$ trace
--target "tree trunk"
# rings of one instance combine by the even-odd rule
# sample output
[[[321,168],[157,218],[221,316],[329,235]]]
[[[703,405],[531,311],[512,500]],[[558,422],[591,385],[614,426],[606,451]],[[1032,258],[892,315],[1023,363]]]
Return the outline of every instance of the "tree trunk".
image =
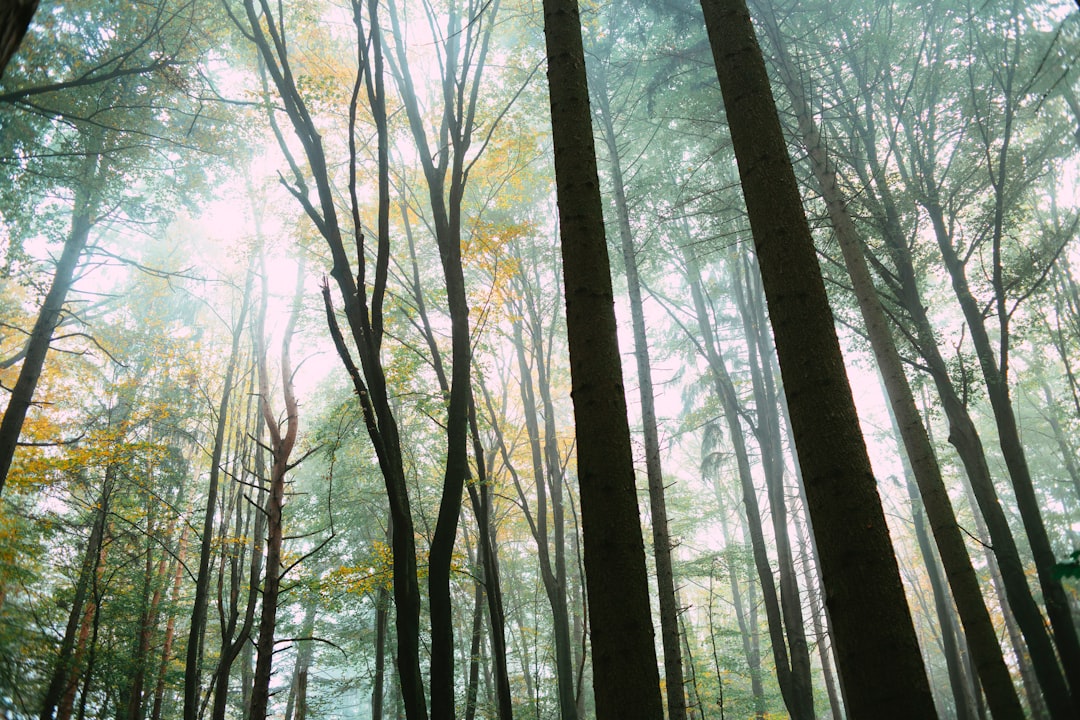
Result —
[[[653,553],[657,576],[657,590],[663,651],[668,720],[686,720],[686,697],[684,685],[678,616],[671,556],[672,544],[668,527],[664,480],[661,463],[651,366],[645,322],[641,287],[622,169],[610,106],[605,68],[601,67],[597,74],[598,82],[593,94],[597,99],[597,114],[610,166],[623,262],[630,305],[643,434],[652,526]]]
[[[758,633],[756,627],[749,627],[738,577],[738,567],[729,561],[728,575],[734,610],[739,628],[743,651],[749,672],[755,713],[754,718],[765,718],[766,708],[761,676],[760,649],[758,642]],[[734,549],[734,544],[722,513],[720,519],[726,548]],[[747,583],[753,585],[753,575],[747,572]],[[715,635],[715,630],[710,626],[710,635]],[[711,606],[711,587],[710,589],[710,608]]]
[[[647,577],[613,303],[613,297],[593,139],[577,0],[544,0],[544,14],[569,351],[577,438],[577,461],[593,654],[594,690],[599,718],[658,719],[663,713],[652,626]]]
[[[23,361],[0,425],[0,493],[2,493],[14,456],[23,425],[43,369],[54,331],[62,318],[64,303],[74,281],[74,276],[94,223],[100,201],[97,185],[105,170],[103,156],[89,151],[83,162],[75,193],[70,229],[48,291],[25,347]]]
[[[758,256],[814,532],[820,555],[822,575],[849,714],[853,718],[935,718],[936,712],[876,486],[859,425],[810,231],[805,217],[761,53],[743,0],[702,0],[703,7]]]
[[[256,662],[248,720],[263,720],[267,716],[280,585],[283,576],[282,563],[282,548],[284,535],[283,508],[285,501],[285,477],[290,468],[289,459],[296,441],[299,423],[297,402],[294,394],[290,347],[301,306],[304,266],[299,263],[292,311],[283,334],[280,358],[281,384],[286,417],[284,433],[271,407],[264,329],[268,290],[265,268],[263,274],[263,296],[256,340],[258,359],[260,405],[270,441],[269,446],[273,461],[271,466],[266,504],[263,510],[266,516],[266,558],[259,629],[256,645]]]
[[[716,394],[721,404],[735,455],[747,529],[754,561],[762,591],[777,679],[785,705],[791,714],[798,717],[813,717],[812,697],[808,697],[808,690],[805,686],[797,687],[793,674],[785,630],[785,613],[778,598],[773,571],[769,559],[756,488],[754,483],[741,415],[741,409],[734,385],[719,350],[712,328],[712,317],[707,308],[698,265],[688,249],[683,248],[683,263],[698,320],[699,348],[709,365]]]
[[[196,590],[192,606],[185,666],[184,683],[183,720],[198,720],[200,711],[201,679],[204,639],[211,577],[210,566],[214,543],[214,523],[221,469],[234,375],[239,357],[241,339],[243,335],[254,275],[254,265],[249,265],[239,312],[232,330],[232,344],[221,391],[213,447],[211,453],[207,501],[203,522]]]
[[[788,499],[784,482],[785,464],[780,431],[780,405],[777,399],[772,347],[767,330],[767,320],[756,268],[744,258],[742,274],[733,268],[732,280],[749,350],[749,362],[757,419],[752,428],[758,444],[767,487],[777,556],[780,585],[780,599],[789,651],[793,700],[798,704],[798,717],[815,718],[809,649],[805,634],[804,619],[788,528]]]
[[[1010,605],[1030,650],[1032,662],[1054,718],[1070,718],[1073,714],[1072,704],[1040,612],[1031,594],[1013,535],[999,500],[977,429],[963,401],[952,384],[947,365],[939,350],[935,333],[921,299],[912,257],[900,229],[899,215],[889,185],[883,180],[883,172],[876,158],[876,149],[865,128],[858,128],[877,193],[878,219],[888,255],[895,269],[897,298],[913,326],[908,333],[925,363],[936,388],[949,425],[948,440],[956,450],[977,500],[978,507],[986,524]]]
[[[838,183],[836,166],[828,154],[819,129],[804,95],[802,83],[772,15],[765,21],[776,50],[781,77],[791,99],[802,142],[806,149],[814,180],[825,201],[880,372],[892,414],[923,501],[982,685],[995,719],[1023,718],[1023,711],[1009,672],[947,492],[934,451],[923,424],[864,255],[863,244],[849,213]],[[950,663],[950,678],[959,669],[946,653]],[[924,559],[933,572],[933,558],[931,554]],[[942,626],[942,634],[947,635],[948,629]]]
[[[41,720],[53,720],[57,707],[62,701],[68,687],[76,681],[75,672],[77,664],[74,657],[74,653],[87,599],[91,584],[98,570],[112,490],[111,478],[107,477],[97,504],[97,509],[88,544],[84,556],[59,654],[44,696]]]

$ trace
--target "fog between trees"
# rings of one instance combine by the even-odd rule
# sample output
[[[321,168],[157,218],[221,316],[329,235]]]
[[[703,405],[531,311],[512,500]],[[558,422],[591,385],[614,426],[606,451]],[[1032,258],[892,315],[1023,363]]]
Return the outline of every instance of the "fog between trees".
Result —
[[[41,2],[20,45],[17,12],[5,9],[0,88],[0,388],[0,718],[151,720],[369,718],[1074,718],[1080,705],[1080,371],[1079,10],[1063,2],[614,2],[149,0]]]

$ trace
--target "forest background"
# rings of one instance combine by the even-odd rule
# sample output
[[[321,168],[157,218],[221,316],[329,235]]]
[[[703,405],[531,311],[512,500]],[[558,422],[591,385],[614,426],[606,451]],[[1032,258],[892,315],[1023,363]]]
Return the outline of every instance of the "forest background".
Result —
[[[610,535],[646,561],[652,610],[612,604],[581,535],[591,509],[575,454],[595,428],[581,424],[581,385],[571,380],[548,90],[543,8],[520,0],[458,0],[272,3],[261,0],[78,0],[43,3],[0,81],[0,379],[6,407],[0,431],[0,717],[152,718],[588,718],[603,710],[611,658],[597,629],[605,618],[641,620],[656,681],[637,682],[671,718],[860,717],[855,665],[888,667],[890,648],[862,657],[833,625],[841,596],[872,606],[881,592],[859,560],[840,560],[827,536],[847,533],[841,497],[828,524],[807,499],[794,416],[825,423],[788,404],[769,322],[779,314],[759,271],[760,240],[737,138],[728,135],[713,15],[740,2],[583,3],[580,13],[630,427],[641,521],[611,527]],[[1070,718],[1079,704],[1080,394],[1080,181],[1080,10],[1068,2],[759,1],[752,12],[854,394],[910,622],[938,716]]]

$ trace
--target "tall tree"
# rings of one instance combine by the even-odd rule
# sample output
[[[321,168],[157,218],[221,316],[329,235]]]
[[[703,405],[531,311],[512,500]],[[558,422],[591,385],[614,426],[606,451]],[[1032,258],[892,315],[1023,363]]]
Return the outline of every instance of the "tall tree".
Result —
[[[595,113],[609,164],[619,240],[630,305],[635,360],[642,419],[642,430],[645,452],[645,467],[649,493],[654,562],[656,566],[668,717],[672,720],[685,720],[687,715],[678,619],[678,605],[672,565],[672,543],[669,531],[652,374],[637,253],[631,223],[626,181],[613,117],[607,66],[611,58],[611,49],[618,36],[617,27],[611,27],[605,39],[602,56],[594,66],[592,89],[596,104]]]
[[[576,0],[544,0],[544,18],[568,336],[577,439],[577,464],[579,481],[597,713],[600,718],[660,718],[663,714],[649,602],[648,586],[614,310],[613,297],[591,121],[579,12]]]
[[[290,314],[283,332],[280,356],[281,390],[284,406],[284,429],[274,412],[271,404],[268,365],[265,348],[265,322],[268,287],[264,264],[262,303],[256,340],[257,345],[260,407],[270,441],[271,463],[265,506],[262,510],[266,515],[266,549],[265,578],[261,588],[262,601],[258,635],[256,642],[257,655],[248,720],[263,720],[267,716],[275,642],[275,633],[282,580],[287,569],[283,560],[285,487],[286,476],[291,469],[290,458],[296,442],[299,426],[298,405],[294,388],[294,377],[290,350],[298,318],[300,314],[304,275],[304,262],[298,264],[296,284]]]
[[[934,451],[923,424],[864,255],[863,242],[850,215],[834,162],[830,156],[809,104],[794,60],[789,53],[774,14],[766,13],[764,24],[775,51],[780,76],[790,98],[814,181],[824,200],[883,380],[890,407],[930,521],[977,669],[992,712],[998,718],[1022,718],[1023,712],[1010,675],[948,495]],[[925,562],[934,563],[930,555]]]
[[[859,425],[816,255],[750,15],[743,0],[703,0],[702,4],[759,261],[814,532],[848,710],[852,718],[932,718],[937,716],[871,467]]]
[[[342,223],[336,201],[337,191],[322,138],[293,69],[284,19],[268,0],[244,0],[241,14],[230,15],[241,31],[254,44],[304,155],[315,195],[310,195],[309,177],[296,160],[276,121],[276,109],[268,102],[269,117],[280,147],[289,164],[292,179],[287,186],[324,239],[332,264],[330,274],[339,290],[351,343],[358,353],[360,363],[357,367],[334,310],[329,283],[324,284],[323,295],[327,321],[336,350],[359,399],[367,432],[375,449],[386,490],[392,524],[393,580],[399,684],[408,720],[426,720],[427,700],[420,668],[420,595],[413,519],[397,418],[390,397],[383,361],[384,313],[390,251],[389,216],[389,141],[382,33],[379,22],[379,2],[352,2],[356,38],[357,70],[349,104],[348,147],[348,194],[351,225]],[[356,125],[363,90],[375,125],[377,164],[377,216],[374,273],[369,276],[366,240],[360,217],[360,197],[357,187]]]

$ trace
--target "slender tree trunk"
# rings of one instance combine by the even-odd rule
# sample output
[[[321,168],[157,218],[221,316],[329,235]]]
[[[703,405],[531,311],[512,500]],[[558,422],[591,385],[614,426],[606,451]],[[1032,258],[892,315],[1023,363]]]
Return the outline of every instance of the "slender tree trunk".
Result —
[[[270,693],[269,688],[273,664],[274,640],[282,574],[282,550],[284,534],[283,509],[285,501],[285,479],[290,468],[289,459],[297,438],[299,422],[297,401],[294,394],[290,347],[301,305],[304,269],[302,262],[298,268],[292,311],[283,334],[280,358],[282,391],[286,417],[284,433],[270,405],[270,388],[265,347],[264,327],[268,289],[264,269],[262,309],[260,313],[257,341],[260,405],[270,441],[269,445],[273,461],[271,466],[266,504],[263,510],[266,515],[266,559],[259,630],[256,645],[256,662],[248,720],[263,720],[267,716]]]
[[[466,687],[465,720],[475,720],[480,677],[480,653],[483,634],[483,611],[484,595],[482,583],[477,579],[474,584],[474,598],[468,668],[468,678]]]
[[[687,277],[698,320],[698,333],[700,337],[700,350],[708,362],[717,396],[720,400],[735,455],[746,522],[754,562],[762,590],[777,679],[786,706],[792,715],[813,717],[812,697],[808,710],[806,706],[805,688],[797,688],[793,679],[792,664],[789,658],[783,611],[777,593],[773,571],[769,559],[756,488],[754,483],[737,394],[712,330],[712,317],[708,311],[697,263],[688,250],[683,248],[684,270]]]
[[[825,626],[824,611],[821,605],[819,590],[819,579],[816,573],[817,562],[812,543],[798,513],[794,513],[794,518],[803,570],[803,575],[808,598],[810,615],[817,649],[822,669],[832,720],[843,720],[844,715],[830,653],[830,638]]]
[[[967,321],[993,411],[1002,452],[1012,482],[1017,504],[1029,542],[1054,639],[1068,682],[1074,693],[1080,692],[1080,640],[1077,636],[1067,596],[1054,568],[1057,561],[1044,524],[1040,504],[1028,466],[1010,397],[1004,355],[999,366],[992,348],[982,311],[969,289],[964,266],[955,251],[945,225],[944,212],[934,195],[923,200],[931,219],[942,255],[951,277],[954,290]]]
[[[664,660],[668,720],[686,720],[686,702],[678,624],[678,616],[671,556],[671,543],[667,516],[664,479],[662,470],[652,377],[641,287],[622,169],[611,111],[605,68],[600,67],[596,73],[598,82],[593,94],[597,99],[597,113],[611,171],[620,242],[630,304],[634,349],[642,416],[642,425],[652,524],[653,553],[657,576],[657,589]]]
[[[1080,469],[1077,462],[1077,454],[1062,426],[1060,415],[1060,403],[1055,397],[1048,383],[1044,381],[1041,384],[1045,406],[1044,416],[1051,428],[1055,441],[1058,446],[1066,472],[1071,483],[1075,496],[1074,500],[1080,500]]]
[[[788,500],[784,481],[785,467],[780,428],[780,406],[777,396],[771,343],[766,329],[767,319],[756,267],[744,260],[742,274],[733,268],[732,281],[743,322],[749,353],[749,363],[757,417],[753,430],[758,443],[765,477],[777,555],[780,584],[780,600],[790,658],[790,681],[793,699],[798,705],[798,717],[815,718],[809,650],[805,635],[804,620],[788,527]]]
[[[598,718],[660,719],[663,713],[652,626],[647,577],[613,303],[613,297],[593,139],[577,0],[544,0],[544,12],[550,96],[572,386],[577,435],[577,461],[593,654],[594,688]]]
[[[54,332],[62,318],[64,304],[74,281],[74,276],[94,225],[100,201],[97,185],[105,172],[103,156],[90,151],[84,159],[75,193],[70,229],[55,270],[54,276],[24,350],[23,362],[0,424],[0,493],[2,493],[14,456],[23,425],[41,375]]]
[[[387,629],[389,614],[390,594],[386,587],[380,587],[377,595],[376,604],[375,670],[371,695],[371,720],[383,720],[384,708],[385,660],[387,653]],[[388,527],[388,534],[392,531]]]
[[[171,660],[172,650],[175,637],[175,626],[176,616],[175,612],[169,612],[162,643],[161,658],[157,671],[157,677],[154,692],[150,720],[161,720],[164,702],[166,678],[168,667]],[[170,597],[172,605],[176,605],[180,596],[189,540],[189,524],[185,522],[179,541],[179,548],[173,564],[172,575],[172,585]]]
[[[184,678],[183,720],[198,720],[201,690],[201,677],[204,639],[211,577],[210,566],[214,543],[214,522],[219,490],[220,476],[234,375],[240,352],[240,343],[244,331],[254,274],[253,265],[248,268],[244,292],[236,321],[232,331],[232,344],[221,391],[213,447],[211,453],[207,501],[203,522],[196,590],[192,605]]]
[[[77,680],[76,671],[77,663],[74,655],[80,634],[80,628],[89,624],[82,622],[92,582],[98,571],[102,546],[110,504],[112,488],[111,478],[107,478],[97,503],[97,510],[75,590],[64,635],[61,641],[60,653],[45,693],[40,720],[52,720],[69,686],[73,686]]]
[[[937,617],[942,647],[957,717],[961,720],[975,720],[974,709],[974,696],[971,688],[965,682],[960,652],[952,621],[952,610],[940,571],[926,529],[926,525],[920,506],[916,487],[909,476],[906,482],[908,493],[912,506],[915,534],[931,586],[935,611]],[[1021,709],[1020,715],[1013,715],[1018,719],[1024,717]]]
[[[859,425],[810,231],[805,216],[761,54],[744,0],[703,0],[703,7],[758,256],[806,491],[807,503],[819,549],[823,579],[849,713],[852,718],[935,718],[936,712],[876,486]]]
[[[740,632],[744,656],[746,660],[750,677],[754,708],[756,718],[764,718],[766,711],[764,692],[761,676],[760,651],[757,640],[758,634],[756,628],[749,628],[741,590],[736,564],[729,563],[728,573],[733,605]],[[721,525],[726,548],[734,549],[735,547],[723,515],[721,515]],[[753,576],[748,571],[747,578],[748,585],[753,583]],[[710,635],[715,634],[715,630],[710,627]]]
[[[949,441],[957,451],[976,498],[978,507],[986,524],[1008,599],[1031,653],[1031,659],[1048,704],[1055,718],[1070,718],[1073,714],[1072,704],[1040,612],[1031,594],[1013,535],[999,500],[977,429],[950,378],[947,365],[939,350],[935,333],[921,299],[913,260],[900,228],[899,215],[889,185],[883,180],[883,171],[876,157],[876,150],[866,128],[859,128],[874,184],[878,192],[878,218],[889,257],[895,269],[898,299],[913,326],[909,333],[937,389],[949,426]]]
[[[862,241],[849,213],[837,180],[837,171],[804,96],[802,82],[771,14],[766,22],[779,59],[780,75],[791,98],[802,142],[806,148],[814,179],[825,200],[831,223],[837,237],[882,378],[891,411],[925,506],[981,681],[994,716],[999,720],[1023,718],[1023,711],[1003,655],[945,486],[936,457],[924,427],[864,255]],[[948,654],[951,679],[959,669]],[[927,567],[932,568],[932,555],[926,557]],[[934,594],[940,610],[943,600]],[[949,629],[942,627],[943,636]]]
[[[381,354],[383,335],[383,310],[389,267],[389,139],[384,82],[382,37],[378,17],[380,2],[367,1],[369,33],[362,26],[362,0],[354,0],[353,7],[357,36],[358,72],[350,104],[350,130],[355,124],[361,87],[366,87],[371,113],[376,126],[378,167],[378,214],[374,277],[369,291],[367,260],[356,183],[356,132],[349,132],[349,193],[355,256],[346,251],[337,205],[337,193],[328,174],[328,164],[320,136],[292,74],[284,45],[273,38],[282,38],[281,18],[274,16],[269,2],[246,0],[244,30],[256,45],[309,165],[317,203],[307,194],[307,181],[298,175],[295,195],[323,237],[333,260],[330,274],[340,291],[351,340],[359,355],[360,367],[355,364],[334,312],[328,282],[322,289],[327,322],[337,353],[353,384],[384,480],[393,527],[393,581],[399,685],[408,720],[427,720],[427,702],[420,665],[419,618],[420,600],[414,531],[396,416],[391,408]],[[272,113],[269,117],[283,152],[293,157]]]
[[[307,693],[308,677],[313,658],[314,644],[311,638],[314,633],[316,603],[308,602],[301,625],[300,642],[302,643],[297,651],[289,697],[284,720],[305,720],[307,712]]]

